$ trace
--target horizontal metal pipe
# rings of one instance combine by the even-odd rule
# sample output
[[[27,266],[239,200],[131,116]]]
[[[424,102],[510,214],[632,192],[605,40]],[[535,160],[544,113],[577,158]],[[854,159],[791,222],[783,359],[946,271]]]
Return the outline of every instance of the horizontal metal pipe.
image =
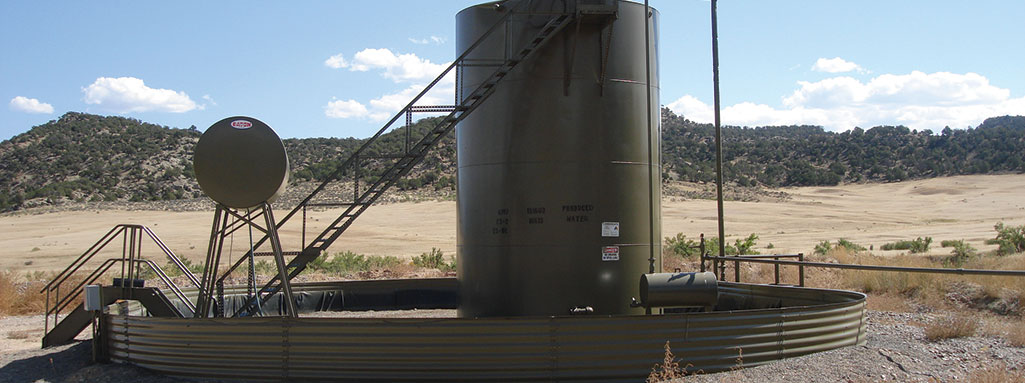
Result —
[[[744,258],[765,259],[772,258],[770,259],[785,258],[800,258],[803,254],[757,254],[753,255],[742,255],[738,257]]]
[[[887,266],[844,264],[838,264],[818,262],[794,261],[767,259],[761,259],[744,256],[730,256],[726,257],[712,256],[708,256],[703,259],[746,262],[813,267],[881,271],[907,272],[970,275],[1024,276],[1025,276],[1025,270],[994,270],[972,269],[925,268],[913,267]]]

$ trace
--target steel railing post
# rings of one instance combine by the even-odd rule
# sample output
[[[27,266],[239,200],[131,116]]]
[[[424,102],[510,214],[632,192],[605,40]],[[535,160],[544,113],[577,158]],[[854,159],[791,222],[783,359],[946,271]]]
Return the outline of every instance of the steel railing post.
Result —
[[[805,284],[805,266],[803,265],[804,259],[804,254],[799,252],[798,256],[798,260],[803,263],[802,264],[798,266],[799,270],[799,286],[804,288]]]

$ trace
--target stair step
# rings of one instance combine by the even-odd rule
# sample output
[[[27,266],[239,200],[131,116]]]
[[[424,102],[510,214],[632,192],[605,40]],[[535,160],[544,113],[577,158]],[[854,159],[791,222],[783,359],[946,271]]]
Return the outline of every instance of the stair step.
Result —
[[[436,127],[428,132],[402,155],[361,156],[365,158],[398,158],[395,162],[382,173],[376,184],[371,185],[350,204],[330,204],[334,206],[350,206],[339,218],[338,225],[329,227],[316,239],[310,243],[304,251],[316,250],[321,251],[330,245],[361,213],[374,200],[421,159],[427,151],[436,145],[442,137],[453,129],[455,123],[465,116],[466,112],[479,105],[494,91],[501,80],[510,73],[515,67],[538,49],[545,45],[570,19],[568,15],[558,15],[549,20],[538,34],[524,47],[517,54],[501,63],[475,63],[466,58],[457,66],[497,66],[495,72],[464,98],[458,100],[459,105],[449,106],[411,106],[400,113],[449,111],[449,114],[442,118]],[[308,262],[316,258],[316,255],[309,256],[302,255],[294,257],[289,266],[295,267],[289,278],[305,267]],[[262,288],[259,300],[263,303],[267,298],[262,294],[280,290],[281,280],[274,279]],[[376,138],[363,145],[369,145],[376,142]],[[320,206],[328,204],[309,204],[313,206]],[[355,209],[356,205],[362,208]]]

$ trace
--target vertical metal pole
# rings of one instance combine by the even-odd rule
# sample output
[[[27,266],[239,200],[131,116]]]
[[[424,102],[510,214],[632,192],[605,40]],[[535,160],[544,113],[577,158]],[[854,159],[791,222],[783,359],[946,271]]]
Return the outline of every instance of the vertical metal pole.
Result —
[[[278,270],[284,295],[285,305],[287,309],[287,314],[292,317],[298,317],[293,294],[288,275],[287,267],[284,261],[280,242],[277,231],[276,222],[273,216],[271,206],[265,202],[262,206],[265,211],[265,219],[267,227],[267,234],[270,240]]]
[[[706,261],[705,253],[704,240],[704,236],[701,232],[700,239],[699,251],[700,267],[700,272],[706,272],[705,260]],[[714,269],[714,262],[713,267]]]
[[[799,286],[804,287],[805,283],[805,269],[803,264],[799,266]],[[803,252],[798,254],[799,261],[804,262],[804,256]]]
[[[358,156],[354,156],[353,161],[353,174],[354,186],[353,203],[357,202],[359,195],[359,183],[360,171],[359,173],[360,167],[360,160]]]
[[[778,285],[780,284],[780,266],[778,263],[774,265],[775,284]],[[779,260],[778,256],[773,258],[775,260]]]
[[[651,129],[652,125],[651,106],[651,75],[650,34],[649,28],[650,22],[650,9],[648,4],[648,0],[645,0],[644,6],[645,32],[645,53],[646,75],[645,87],[646,93],[646,111],[647,123],[646,127],[647,135],[647,150],[649,162],[652,160],[652,139]],[[654,181],[653,166],[660,165],[649,163],[648,167],[649,231],[650,238],[649,255],[649,273],[655,273],[655,250],[657,238],[655,232],[654,204],[655,204],[654,198],[655,190],[652,184]]]
[[[306,236],[307,214],[307,206],[308,205],[304,204],[302,210],[303,217],[302,220],[301,244],[300,249],[305,249],[306,245]]]
[[[135,274],[135,278],[141,278],[142,264],[142,246],[144,237],[143,234],[142,227],[137,227],[136,230],[137,243],[136,260],[135,262],[136,266]]]
[[[654,205],[655,204],[654,197],[655,190],[652,184],[654,180],[652,167],[656,165],[652,163],[652,138],[651,129],[652,125],[651,106],[651,75],[650,71],[651,67],[650,56],[650,33],[649,29],[650,19],[649,15],[650,11],[648,0],[645,0],[643,13],[645,33],[645,49],[646,79],[645,83],[646,99],[646,108],[647,154],[649,163],[648,170],[648,180],[649,234],[649,273],[655,273],[655,249],[657,246],[655,230]],[[650,306],[646,306],[646,314],[649,315],[652,313]]]
[[[50,300],[50,293],[51,289],[47,287],[46,292],[46,312],[44,312],[44,334],[48,334],[48,327],[50,315],[49,310],[51,309],[49,304]]]
[[[406,110],[406,121],[405,138],[404,151],[404,155],[409,155],[410,133],[412,126],[412,108]]]
[[[123,243],[121,259],[121,273],[120,277],[123,279],[125,274],[125,267],[126,263],[125,258],[128,251],[128,239],[129,233],[122,231],[123,239]],[[122,284],[123,287],[123,280]]]
[[[723,208],[723,187],[722,164],[722,148],[720,106],[719,75],[717,32],[717,0],[711,0],[712,55],[713,67],[714,107],[714,113],[716,152],[716,178],[717,200],[719,248],[719,256],[725,256],[725,242]],[[740,278],[739,262],[735,262],[735,279],[738,283]]]
[[[255,295],[257,290],[256,285],[255,254],[255,249],[253,243],[252,227],[253,225],[251,214],[252,210],[248,210],[246,217],[247,219],[246,223],[248,227],[249,237],[249,243],[250,245],[248,255],[247,286],[247,298],[250,298]]]
[[[210,268],[205,266],[199,288],[194,317],[198,318],[202,318],[207,316],[209,308],[209,301],[213,295],[212,286],[213,279],[210,275]],[[215,215],[211,226],[211,230],[206,257],[207,265],[209,265],[209,260],[213,258],[213,254],[217,249],[217,243],[220,232],[218,229],[221,225],[222,205],[218,204],[215,207]]]

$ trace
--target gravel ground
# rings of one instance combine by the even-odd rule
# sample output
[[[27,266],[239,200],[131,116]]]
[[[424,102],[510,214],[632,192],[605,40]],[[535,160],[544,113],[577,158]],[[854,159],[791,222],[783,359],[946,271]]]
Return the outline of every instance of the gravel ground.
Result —
[[[933,342],[926,341],[923,328],[915,324],[930,322],[936,316],[932,314],[869,311],[867,316],[868,336],[866,345],[845,348],[786,360],[767,365],[717,374],[693,375],[674,381],[683,382],[755,382],[759,383],[830,382],[869,382],[888,381],[911,382],[943,382],[966,381],[991,382],[1025,382],[1025,348],[1011,346],[1001,338],[977,336]],[[163,376],[140,368],[116,364],[92,364],[91,359],[91,340],[84,340],[74,344],[47,349],[13,347],[5,343],[5,350],[0,356],[0,382],[136,382],[158,383],[186,381],[213,382],[208,380],[188,380]],[[0,319],[0,328],[9,328],[14,324],[20,325],[32,319],[42,320],[38,317],[12,317]],[[449,316],[447,310],[418,310],[395,316]],[[991,375],[979,377],[985,371]]]

